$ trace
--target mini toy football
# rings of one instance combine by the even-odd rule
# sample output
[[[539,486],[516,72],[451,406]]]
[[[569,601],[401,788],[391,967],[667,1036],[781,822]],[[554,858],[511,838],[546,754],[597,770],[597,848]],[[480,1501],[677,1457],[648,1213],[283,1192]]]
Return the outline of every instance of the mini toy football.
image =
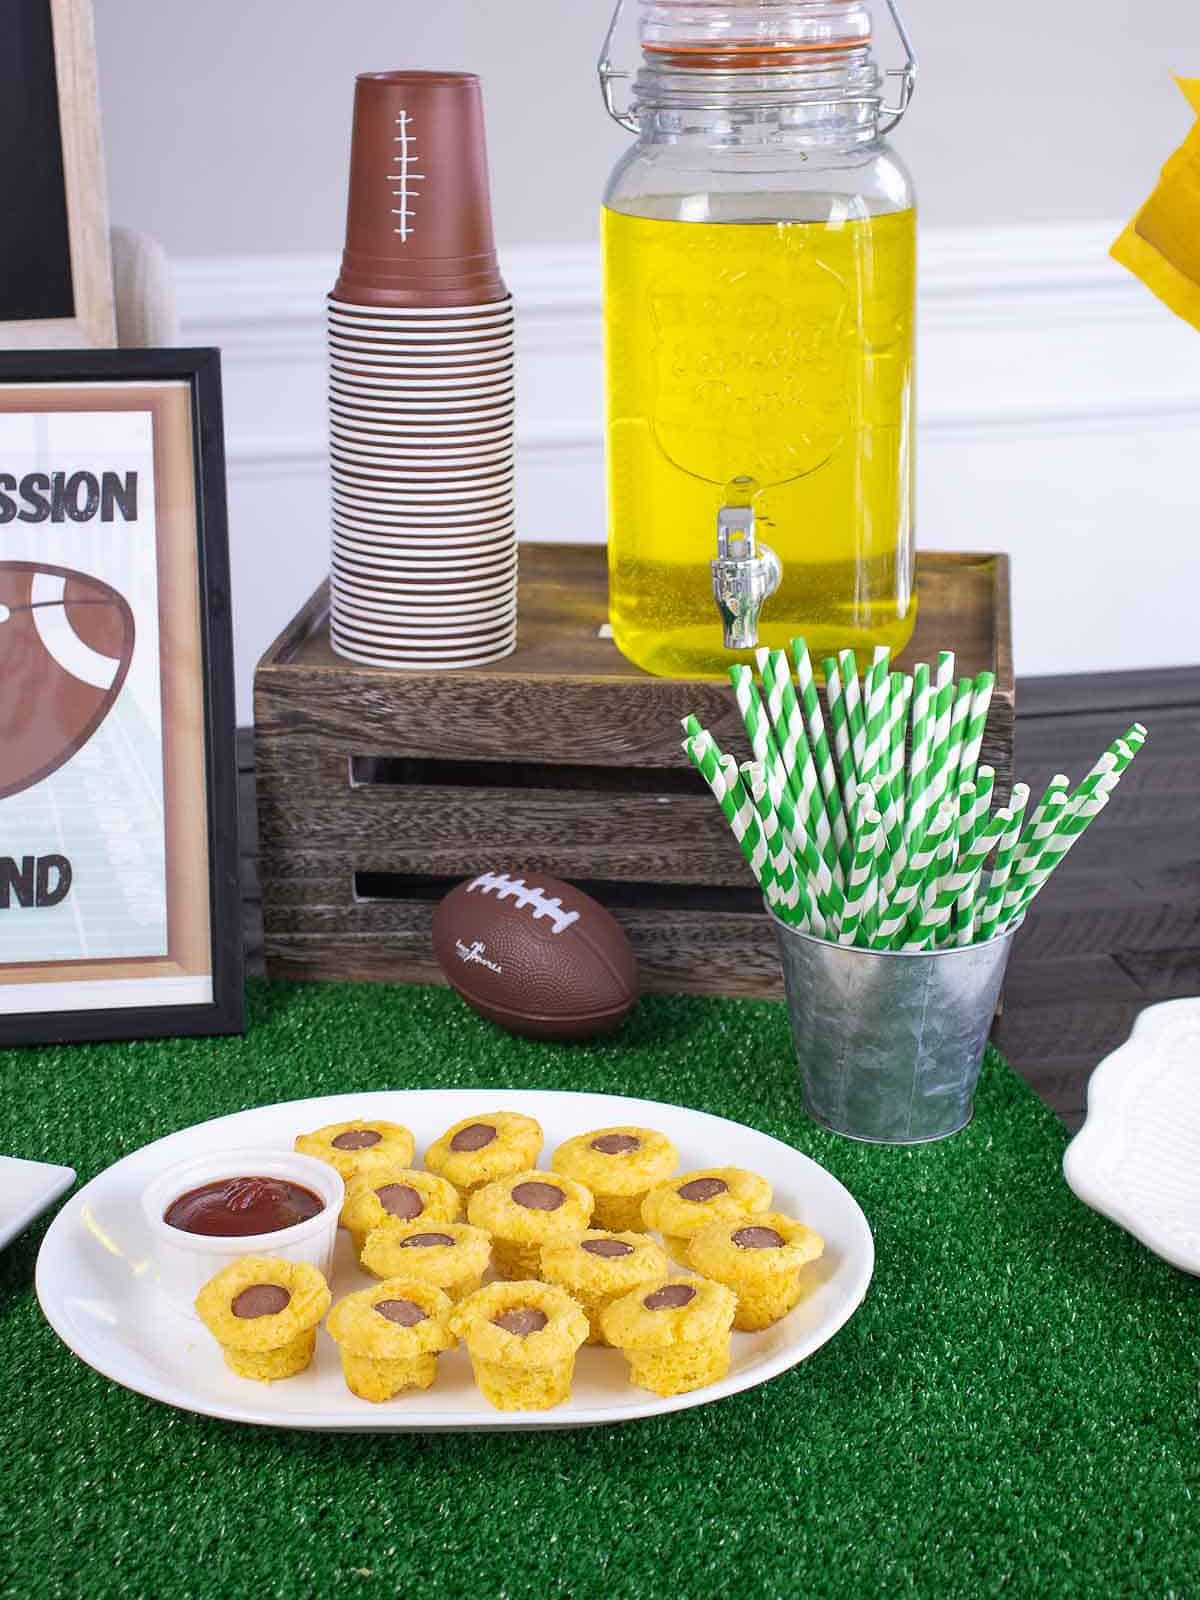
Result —
[[[543,1039],[582,1039],[616,1029],[636,1001],[638,990],[636,962],[626,936],[611,914],[588,895],[553,877],[538,872],[517,876],[487,872],[457,886],[439,905],[432,920],[435,957],[450,984],[475,1011],[512,1032]]]
[[[98,579],[65,569],[20,562],[0,562],[0,799],[32,787],[67,762],[97,731],[119,696],[133,657],[135,628],[132,610],[120,594]]]

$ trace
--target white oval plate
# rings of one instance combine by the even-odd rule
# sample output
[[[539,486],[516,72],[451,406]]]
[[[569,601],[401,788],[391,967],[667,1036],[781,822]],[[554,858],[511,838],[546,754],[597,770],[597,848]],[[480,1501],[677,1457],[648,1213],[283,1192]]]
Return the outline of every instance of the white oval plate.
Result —
[[[571,1427],[623,1421],[704,1405],[766,1381],[810,1356],[838,1331],[861,1303],[872,1275],[875,1248],[865,1216],[846,1188],[815,1162],[766,1134],[712,1115],[654,1102],[594,1093],[473,1090],[391,1091],[321,1097],[240,1112],[170,1135],[118,1161],[69,1200],[52,1223],[39,1254],[35,1284],[45,1316],[68,1347],[97,1371],[136,1392],[184,1410],[240,1422],[300,1429],[382,1432]],[[462,1348],[442,1357],[435,1387],[378,1405],[354,1397],[343,1384],[336,1348],[322,1329],[313,1366],[293,1379],[268,1385],[238,1378],[225,1367],[217,1346],[197,1319],[172,1308],[158,1287],[139,1197],[149,1181],[173,1162],[231,1146],[290,1149],[298,1132],[364,1115],[399,1121],[415,1133],[419,1152],[460,1117],[503,1107],[536,1117],[546,1132],[546,1154],[574,1133],[601,1126],[631,1124],[658,1128],[678,1145],[683,1169],[729,1163],[758,1171],[773,1184],[777,1209],[798,1216],[826,1238],[825,1255],[809,1269],[811,1290],[794,1311],[765,1333],[733,1335],[733,1364],[724,1381],[666,1400],[629,1385],[625,1360],[615,1351],[584,1347],[579,1354],[571,1399],[550,1412],[500,1413],[480,1397]],[[374,1282],[356,1266],[347,1236],[341,1232],[332,1283],[335,1298]]]
[[[1188,1273],[1200,1275],[1200,999],[1186,998],[1150,1006],[1140,1014],[1127,1041],[1098,1064],[1088,1083],[1086,1122],[1064,1153],[1064,1175],[1071,1189],[1086,1204],[1118,1224],[1162,1258]]]

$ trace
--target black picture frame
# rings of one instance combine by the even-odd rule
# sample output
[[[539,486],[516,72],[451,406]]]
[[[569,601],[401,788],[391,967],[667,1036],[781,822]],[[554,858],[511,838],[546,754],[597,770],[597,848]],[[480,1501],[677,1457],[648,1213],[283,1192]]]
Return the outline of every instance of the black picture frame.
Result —
[[[245,971],[241,912],[233,646],[220,351],[204,348],[0,351],[0,386],[127,382],[131,385],[182,379],[190,388],[197,547],[209,881],[212,1002],[0,1014],[0,1046],[237,1034],[245,1031]]]

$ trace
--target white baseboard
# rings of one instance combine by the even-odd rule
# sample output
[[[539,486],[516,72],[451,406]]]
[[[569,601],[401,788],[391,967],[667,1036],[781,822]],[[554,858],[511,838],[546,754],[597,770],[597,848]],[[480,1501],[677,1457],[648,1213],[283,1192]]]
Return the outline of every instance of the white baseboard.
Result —
[[[918,536],[926,548],[1003,549],[1014,557],[1014,613],[1018,671],[1044,673],[1177,664],[1200,653],[1193,604],[1200,568],[1196,552],[1200,499],[1200,341],[1106,255],[1117,224],[924,231],[920,264]],[[183,341],[223,348],[237,631],[239,716],[248,719],[254,660],[323,574],[327,548],[323,301],[337,271],[331,255],[184,260],[176,264]],[[582,246],[507,250],[502,262],[519,311],[519,489],[524,539],[604,539],[600,275],[597,249]]]

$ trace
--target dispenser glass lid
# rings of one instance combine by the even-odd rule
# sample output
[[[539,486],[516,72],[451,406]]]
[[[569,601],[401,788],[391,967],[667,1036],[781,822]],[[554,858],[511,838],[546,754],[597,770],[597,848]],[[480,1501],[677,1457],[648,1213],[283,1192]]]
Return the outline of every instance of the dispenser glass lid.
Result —
[[[863,0],[639,0],[639,28],[643,50],[649,56],[673,58],[681,65],[734,67],[739,66],[785,65],[794,57],[869,45],[872,32],[871,15]]]

